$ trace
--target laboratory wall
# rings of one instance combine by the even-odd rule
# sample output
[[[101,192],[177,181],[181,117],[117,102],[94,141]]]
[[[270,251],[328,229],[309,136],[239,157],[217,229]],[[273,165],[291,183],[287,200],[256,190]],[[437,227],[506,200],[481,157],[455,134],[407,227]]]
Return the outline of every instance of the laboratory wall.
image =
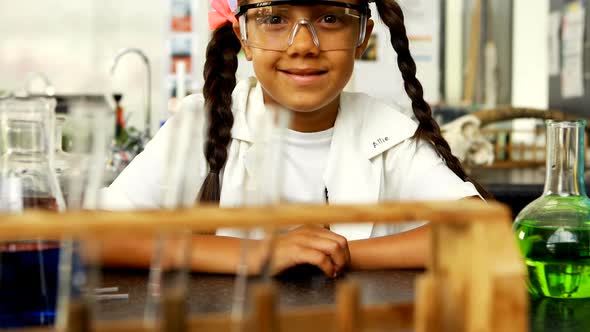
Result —
[[[124,93],[124,106],[130,117],[130,123],[138,127],[143,126],[146,78],[143,66],[139,58],[131,55],[122,59],[115,73],[110,73],[114,55],[122,48],[131,47],[142,49],[151,59],[153,84],[151,92],[154,111],[152,127],[158,126],[160,116],[166,116],[171,85],[165,78],[169,73],[169,0],[156,1],[128,0],[123,1],[107,0],[44,0],[0,0],[0,90],[20,90],[31,72],[40,72],[46,75],[55,87],[57,94],[100,94],[115,91]],[[513,0],[514,11],[510,91],[512,104],[520,106],[533,106],[542,108],[547,106],[547,44],[546,21],[548,10],[548,0]],[[462,31],[457,22],[463,22],[468,15],[469,0],[425,0],[414,2],[406,0],[401,2],[406,9],[420,12],[424,7],[446,16],[448,48],[444,50],[444,59],[434,59],[442,69],[419,66],[419,76],[424,82],[427,100],[437,103],[448,96],[450,102],[460,101],[464,64],[465,36],[450,35]],[[347,89],[368,92],[401,104],[408,104],[397,69],[395,53],[390,46],[388,32],[377,17],[376,60],[368,57],[357,63],[357,71]],[[198,91],[202,85],[202,70],[205,49],[209,34],[205,18],[209,0],[193,0],[193,68],[189,91]],[[253,74],[250,65],[242,58],[238,77],[245,77]],[[433,22],[429,30],[442,32],[441,22]],[[436,79],[425,79],[425,70]],[[457,20],[456,15],[461,15],[464,20]],[[429,2],[437,6],[429,8]],[[431,42],[436,46],[440,41]],[[445,95],[439,94],[446,89]],[[501,61],[508,61],[504,56]]]

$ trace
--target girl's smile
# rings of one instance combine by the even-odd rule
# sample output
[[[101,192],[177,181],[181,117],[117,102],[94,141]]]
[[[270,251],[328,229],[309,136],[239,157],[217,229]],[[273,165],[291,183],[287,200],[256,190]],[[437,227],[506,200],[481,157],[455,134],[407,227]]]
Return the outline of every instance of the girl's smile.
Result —
[[[284,68],[286,69],[277,68],[278,71],[286,76],[295,84],[303,87],[307,86],[311,86],[319,84],[325,79],[328,73],[328,70],[312,67],[303,67],[299,68],[293,67],[295,68]]]

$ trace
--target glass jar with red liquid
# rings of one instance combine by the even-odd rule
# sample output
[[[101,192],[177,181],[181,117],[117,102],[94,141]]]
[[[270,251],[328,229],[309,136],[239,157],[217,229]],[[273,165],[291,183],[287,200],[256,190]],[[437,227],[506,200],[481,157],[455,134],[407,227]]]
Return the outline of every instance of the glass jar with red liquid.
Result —
[[[19,213],[28,209],[38,209],[59,212],[64,210],[65,204],[54,169],[55,135],[55,100],[44,98],[0,98],[0,214]],[[58,277],[58,261],[60,249],[59,241],[32,239],[27,241],[0,242],[0,328],[7,328],[53,324],[55,317],[56,300]]]

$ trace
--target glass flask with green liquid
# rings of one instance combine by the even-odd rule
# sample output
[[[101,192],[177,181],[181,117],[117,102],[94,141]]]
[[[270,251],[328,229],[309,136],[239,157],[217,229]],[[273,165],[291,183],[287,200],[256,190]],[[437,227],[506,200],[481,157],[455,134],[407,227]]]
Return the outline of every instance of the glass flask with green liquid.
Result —
[[[590,200],[586,194],[584,183],[584,137],[585,121],[547,121],[546,178],[543,195],[524,208],[517,216],[513,227],[520,249],[526,261],[529,276],[528,287],[532,296],[558,298],[590,298]]]

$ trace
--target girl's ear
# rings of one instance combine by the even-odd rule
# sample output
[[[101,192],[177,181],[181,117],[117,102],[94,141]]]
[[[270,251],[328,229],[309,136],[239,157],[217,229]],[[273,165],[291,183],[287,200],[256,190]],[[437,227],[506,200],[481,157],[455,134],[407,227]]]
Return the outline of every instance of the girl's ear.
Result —
[[[232,27],[234,32],[236,36],[240,42],[243,50],[244,50],[246,58],[248,61],[252,61],[252,56],[251,49],[245,45],[242,39],[241,34],[239,22],[235,22]]]
[[[367,28],[365,38],[361,46],[357,47],[356,51],[355,52],[355,58],[358,59],[362,56],[366,49],[368,45],[374,26],[374,21],[370,18],[367,23]]]

